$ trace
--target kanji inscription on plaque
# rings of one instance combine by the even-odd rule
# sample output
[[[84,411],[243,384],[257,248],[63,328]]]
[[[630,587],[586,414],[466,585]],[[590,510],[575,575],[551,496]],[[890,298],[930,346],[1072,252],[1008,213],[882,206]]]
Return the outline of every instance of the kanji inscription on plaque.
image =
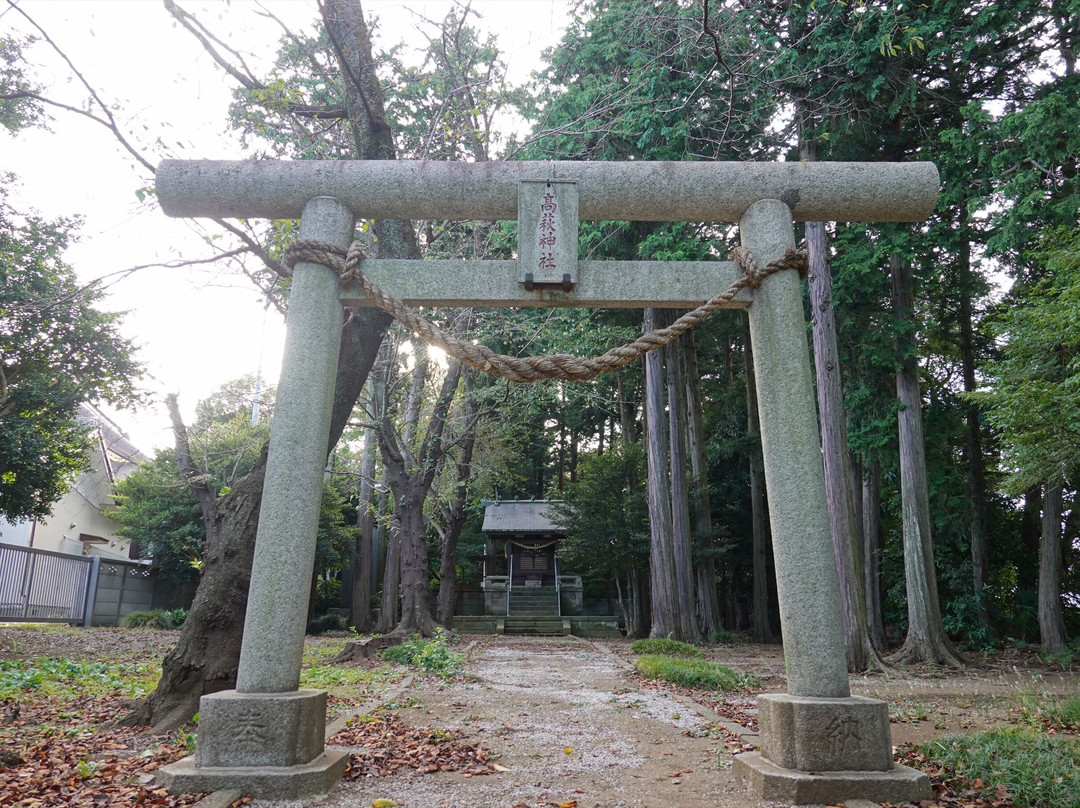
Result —
[[[577,280],[578,214],[578,197],[576,181],[551,180],[522,180],[519,185],[518,212],[519,237],[518,250],[519,280],[530,290],[537,285],[558,285],[568,292]]]

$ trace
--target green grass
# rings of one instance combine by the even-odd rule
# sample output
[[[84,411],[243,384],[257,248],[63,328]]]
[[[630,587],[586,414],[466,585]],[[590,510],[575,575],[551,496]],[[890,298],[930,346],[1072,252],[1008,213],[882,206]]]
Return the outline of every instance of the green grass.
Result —
[[[372,669],[360,667],[343,667],[323,664],[302,668],[300,682],[301,686],[320,689],[330,689],[343,686],[350,687],[360,684],[370,684],[379,682],[386,678],[385,674],[377,669]]]
[[[1020,695],[1019,711],[1025,722],[1035,728],[1051,727],[1061,729],[1080,730],[1080,696],[1075,696],[1062,700],[1057,700],[1051,695],[1026,692]]]
[[[117,690],[129,699],[145,696],[155,685],[161,670],[156,662],[130,663],[76,662],[66,659],[40,657],[26,660],[0,660],[0,700],[18,696],[23,691],[38,691],[47,696],[72,698],[84,695],[100,695]]]
[[[1004,786],[1013,802],[1023,808],[1080,808],[1080,742],[1074,737],[1044,734],[1030,728],[1006,727],[968,736],[949,736],[923,744],[919,747],[929,763],[940,765],[948,775],[961,775],[970,785],[981,779],[984,796],[993,799],[999,786]]]
[[[1044,706],[1044,711],[1054,722],[1058,727],[1080,730],[1080,695]]]
[[[636,641],[631,645],[631,652],[640,655],[657,655],[673,657],[696,658],[701,658],[703,655],[701,650],[695,646],[684,642],[665,638],[650,638]]]
[[[136,611],[128,614],[121,621],[120,625],[125,628],[147,628],[169,630],[181,628],[187,618],[188,610],[180,608],[181,609],[142,611]]]
[[[691,659],[654,655],[644,655],[635,660],[635,669],[644,676],[688,687],[720,691],[744,691],[758,686],[758,682],[750,674],[700,659]]]
[[[420,668],[426,672],[447,678],[459,675],[463,672],[465,655],[448,650],[448,638],[444,630],[439,627],[431,640],[423,640],[417,635],[399,645],[386,648],[382,653],[383,658],[389,661],[412,665]]]

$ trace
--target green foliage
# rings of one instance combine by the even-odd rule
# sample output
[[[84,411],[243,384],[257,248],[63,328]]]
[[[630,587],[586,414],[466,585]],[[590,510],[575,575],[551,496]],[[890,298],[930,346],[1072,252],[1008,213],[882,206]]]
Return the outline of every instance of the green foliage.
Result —
[[[450,650],[448,634],[441,628],[437,628],[434,637],[430,640],[424,640],[418,634],[398,645],[387,648],[382,652],[383,658],[389,661],[416,666],[426,672],[445,678],[455,677],[462,673],[464,664],[464,655]]]
[[[135,611],[125,616],[121,621],[121,626],[125,628],[151,628],[164,629],[169,628],[161,610],[154,610],[150,611]]]
[[[1073,696],[1063,699],[1059,699],[1049,694],[1023,693],[1020,699],[1020,712],[1029,725],[1037,729],[1050,728],[1076,731],[1080,730],[1080,696]]]
[[[12,521],[48,517],[53,503],[67,491],[75,476],[87,467],[88,427],[79,420],[79,405],[101,399],[124,406],[140,400],[134,384],[142,369],[134,359],[135,347],[119,333],[121,317],[95,308],[104,295],[92,287],[81,287],[72,268],[62,259],[78,223],[74,219],[45,220],[33,214],[21,215],[7,203],[7,189],[0,186],[0,516]]]
[[[38,93],[41,89],[26,77],[24,49],[35,40],[31,38],[19,39],[9,31],[0,36],[0,96],[8,96],[0,99],[0,124],[12,135],[22,129],[42,124],[44,117],[43,105],[35,98],[27,96],[15,97],[23,93]]]
[[[1045,734],[1025,728],[1006,727],[972,735],[950,736],[923,744],[920,748],[928,763],[942,768],[952,776],[962,777],[969,785],[981,780],[982,792],[993,799],[1001,786],[1008,790],[1009,799],[1022,808],[1080,808],[1080,742],[1075,737]]]
[[[177,469],[175,449],[159,450],[154,457],[116,484],[114,497],[119,507],[109,515],[122,526],[118,533],[140,543],[163,579],[178,582],[198,581],[206,533],[199,504]],[[249,376],[223,385],[215,394],[197,405],[195,421],[187,428],[192,459],[219,497],[225,496],[233,485],[252,469],[269,436],[270,422],[266,417],[256,426],[250,422],[251,393],[255,380]],[[355,533],[345,519],[349,506],[341,478],[333,477],[324,483],[316,548],[316,572],[336,571],[346,564]]]
[[[136,611],[125,616],[121,621],[120,625],[125,628],[149,628],[171,630],[181,628],[188,615],[188,610],[181,608],[167,610]]]
[[[131,697],[142,696],[151,689],[160,671],[153,663],[105,663],[43,657],[23,660],[0,660],[0,700],[18,697],[19,691],[38,690],[49,696],[94,695],[120,690]]]
[[[996,321],[996,332],[1004,344],[1000,358],[989,366],[989,388],[971,396],[986,407],[989,421],[1000,430],[1004,441],[1004,461],[1013,471],[1006,482],[1010,491],[1020,493],[1043,482],[1060,483],[1080,467],[1080,228],[1048,230],[1037,254],[1043,267],[1042,280],[1023,285],[1014,292],[1015,303],[1001,312]]]
[[[637,672],[648,678],[657,679],[687,687],[726,692],[745,691],[759,686],[753,675],[701,659],[696,659],[645,655],[635,660],[634,667]]]
[[[577,470],[578,480],[563,488],[564,501],[554,507],[555,521],[567,531],[558,553],[565,569],[572,569],[607,580],[628,570],[648,563],[648,533],[644,451],[640,444],[618,444],[602,455],[582,458]]]
[[[636,641],[631,646],[631,652],[640,655],[653,655],[689,658],[699,658],[703,657],[702,650],[691,644],[668,638],[648,638]]]
[[[348,622],[346,616],[339,614],[325,614],[315,618],[308,622],[306,629],[306,635],[319,635],[331,632],[344,632],[348,631]]]

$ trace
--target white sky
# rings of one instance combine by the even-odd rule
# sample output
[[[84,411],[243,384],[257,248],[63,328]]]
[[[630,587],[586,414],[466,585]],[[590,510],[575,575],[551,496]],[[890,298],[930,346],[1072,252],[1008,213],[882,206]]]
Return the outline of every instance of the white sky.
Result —
[[[35,19],[105,100],[116,105],[114,113],[152,164],[166,156],[187,159],[236,159],[245,157],[234,134],[227,130],[227,109],[233,84],[188,33],[154,0],[22,0],[17,4]],[[22,184],[10,196],[20,209],[31,207],[47,217],[83,216],[80,241],[66,255],[83,282],[136,265],[207,256],[210,251],[189,221],[167,219],[156,206],[139,204],[134,193],[151,182],[147,172],[124,152],[105,128],[63,110],[53,112],[52,133],[29,129],[12,138],[0,132],[0,170],[16,172]],[[264,311],[259,293],[243,279],[211,269],[152,269],[135,273],[110,288],[104,308],[127,312],[123,333],[141,346],[140,356],[149,371],[144,383],[157,400],[176,391],[189,419],[196,403],[227,381],[256,371],[261,360],[264,379],[272,383],[279,373],[285,326],[275,310]],[[496,32],[516,82],[540,66],[540,52],[557,41],[565,25],[568,0],[474,0],[481,30]],[[281,30],[259,14],[260,5],[250,0],[180,0],[180,4],[233,46],[245,51],[253,71],[273,58]],[[412,27],[418,16],[442,20],[452,4],[441,0],[365,0],[365,14],[381,19],[377,45],[389,46],[395,41],[424,42]],[[89,95],[46,43],[39,43],[27,53],[33,78],[45,87],[47,96],[83,108]],[[165,408],[159,404],[139,413],[111,413],[144,452],[172,444]],[[263,0],[262,5],[292,27],[308,27],[318,17],[314,0]],[[0,0],[0,31],[31,32],[24,18]]]

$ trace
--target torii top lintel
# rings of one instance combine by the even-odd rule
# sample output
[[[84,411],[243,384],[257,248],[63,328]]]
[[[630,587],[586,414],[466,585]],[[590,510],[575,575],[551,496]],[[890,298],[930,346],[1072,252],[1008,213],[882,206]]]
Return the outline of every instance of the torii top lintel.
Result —
[[[933,163],[775,162],[453,162],[340,160],[332,161],[163,161],[157,169],[156,188],[165,214],[176,217],[299,219],[305,203],[317,196],[332,196],[348,206],[359,219],[516,220],[519,181],[551,178],[578,181],[579,215],[581,220],[737,222],[750,205],[765,198],[785,201],[797,221],[922,221],[933,211],[939,188],[939,175]]]

